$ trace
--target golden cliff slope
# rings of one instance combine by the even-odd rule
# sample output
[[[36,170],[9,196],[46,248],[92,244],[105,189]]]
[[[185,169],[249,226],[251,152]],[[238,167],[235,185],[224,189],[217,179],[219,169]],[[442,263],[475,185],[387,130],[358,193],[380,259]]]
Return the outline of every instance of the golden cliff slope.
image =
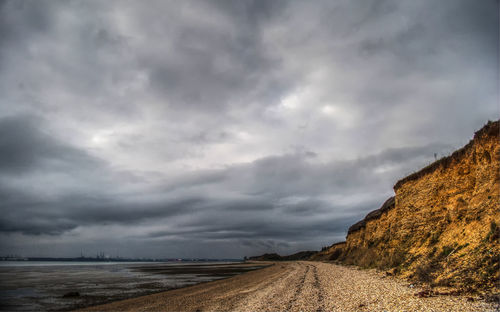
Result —
[[[472,140],[460,150],[397,182],[394,188],[396,197],[390,199],[379,209],[367,215],[365,219],[350,227],[345,244],[334,245],[326,251],[316,255],[316,259],[337,259],[349,264],[386,269],[393,268],[396,274],[440,286],[451,286],[468,290],[494,288],[499,279],[499,265],[500,185],[500,166],[499,121],[490,122],[477,132]]]

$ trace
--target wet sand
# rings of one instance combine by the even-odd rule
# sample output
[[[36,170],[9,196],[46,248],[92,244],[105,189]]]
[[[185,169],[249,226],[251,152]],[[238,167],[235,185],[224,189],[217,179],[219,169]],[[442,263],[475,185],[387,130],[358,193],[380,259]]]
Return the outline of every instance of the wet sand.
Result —
[[[227,276],[232,276],[268,266],[271,264],[259,263],[254,263],[248,262],[246,263],[220,263],[198,264],[192,264],[188,265],[184,264],[176,265],[158,265],[134,266],[132,271],[154,274],[172,275],[173,274],[179,275],[180,274],[188,274],[200,276],[218,276],[222,277]]]
[[[63,311],[106,303],[160,292],[205,282],[226,278],[260,268],[266,264],[261,264],[214,262],[210,263],[202,262],[188,263],[184,262],[150,263],[103,263],[65,264],[52,263],[42,264],[23,262],[21,266],[0,266],[0,311]]]
[[[413,287],[401,279],[385,276],[373,270],[363,270],[326,263],[300,261],[302,262],[282,262],[266,268],[235,276],[231,278],[196,285],[188,287],[92,307],[79,311],[246,311],[416,311],[497,311],[493,305],[475,298],[474,301],[464,296],[441,296],[422,298],[416,295],[421,289]]]

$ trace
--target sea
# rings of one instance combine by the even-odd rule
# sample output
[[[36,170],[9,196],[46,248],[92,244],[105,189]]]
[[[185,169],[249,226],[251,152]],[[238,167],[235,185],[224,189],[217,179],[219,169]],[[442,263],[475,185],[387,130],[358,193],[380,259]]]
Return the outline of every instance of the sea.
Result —
[[[215,280],[238,274],[256,268],[228,262],[181,263],[177,262],[107,262],[21,261],[0,261],[0,311],[65,311],[163,291],[196,284],[202,282]]]

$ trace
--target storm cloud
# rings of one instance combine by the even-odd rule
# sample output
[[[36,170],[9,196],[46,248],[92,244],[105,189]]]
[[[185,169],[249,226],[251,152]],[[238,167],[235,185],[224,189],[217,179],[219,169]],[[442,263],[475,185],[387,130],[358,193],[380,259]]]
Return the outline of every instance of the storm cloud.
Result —
[[[489,119],[498,119],[498,1],[417,1],[373,0],[361,2],[345,1],[134,1],[8,1],[0,2],[0,212],[0,254],[18,254],[28,256],[72,256],[99,251],[133,257],[239,257],[267,252],[290,253],[307,249],[317,249],[343,239],[349,226],[383,203],[397,180],[462,146]]]

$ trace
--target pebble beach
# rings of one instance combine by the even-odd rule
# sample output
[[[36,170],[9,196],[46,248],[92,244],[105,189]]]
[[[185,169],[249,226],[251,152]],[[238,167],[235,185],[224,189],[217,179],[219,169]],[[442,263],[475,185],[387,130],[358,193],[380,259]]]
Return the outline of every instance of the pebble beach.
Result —
[[[239,275],[231,278],[196,285],[188,287],[92,307],[79,311],[282,311],[441,311],[497,311],[498,306],[480,299],[466,296],[438,296],[422,297],[417,294],[423,290],[397,277],[386,276],[374,270],[363,270],[329,263],[301,261],[297,262],[279,262],[269,267]]]

